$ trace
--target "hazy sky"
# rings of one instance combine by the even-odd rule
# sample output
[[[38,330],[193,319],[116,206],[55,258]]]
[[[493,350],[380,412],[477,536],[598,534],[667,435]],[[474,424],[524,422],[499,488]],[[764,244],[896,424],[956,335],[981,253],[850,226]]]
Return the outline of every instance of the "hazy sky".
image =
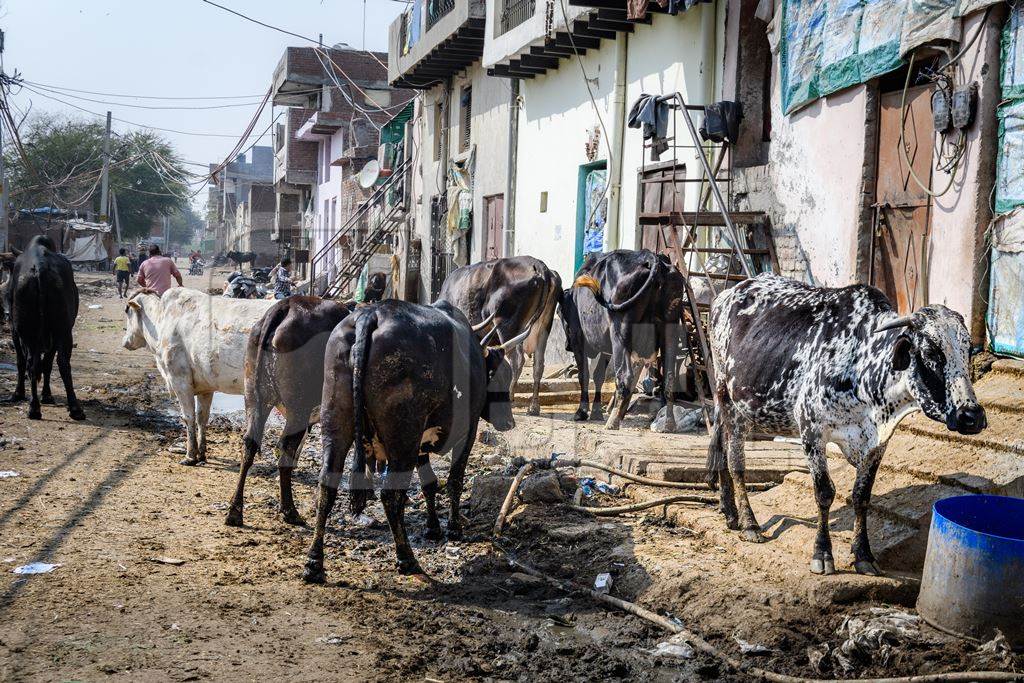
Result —
[[[0,0],[0,25],[5,33],[4,68],[10,75],[16,68],[27,81],[55,87],[128,95],[194,97],[253,96],[228,100],[147,100],[80,93],[48,94],[94,112],[112,111],[114,117],[141,124],[182,131],[220,134],[234,137],[210,137],[160,131],[188,162],[219,162],[230,151],[256,109],[285,47],[311,44],[246,21],[199,0]],[[215,0],[220,4],[265,22],[316,39],[321,32],[326,46],[341,42],[362,49],[365,5],[365,48],[387,51],[387,27],[407,4],[394,0],[355,0]],[[11,99],[23,112],[31,102],[33,111],[63,111],[85,118],[98,118],[24,89]],[[138,109],[123,104],[191,107],[232,104],[245,106],[202,110]],[[269,105],[254,132],[256,136],[267,127],[272,117]],[[114,130],[127,130],[134,126],[114,120]],[[71,95],[115,103],[88,102]],[[269,134],[260,144],[270,144]]]

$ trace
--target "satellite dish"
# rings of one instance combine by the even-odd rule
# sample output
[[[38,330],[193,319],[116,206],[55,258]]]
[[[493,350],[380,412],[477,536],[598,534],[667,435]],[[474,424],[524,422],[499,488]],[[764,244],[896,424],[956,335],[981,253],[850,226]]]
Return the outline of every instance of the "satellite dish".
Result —
[[[361,188],[365,189],[369,189],[376,183],[380,176],[381,172],[380,165],[377,160],[369,160],[357,175],[358,182]]]

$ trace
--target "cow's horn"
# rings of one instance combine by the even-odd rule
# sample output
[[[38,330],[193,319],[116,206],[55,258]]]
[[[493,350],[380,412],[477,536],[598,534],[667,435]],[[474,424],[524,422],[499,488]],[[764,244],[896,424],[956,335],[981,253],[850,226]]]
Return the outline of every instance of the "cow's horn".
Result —
[[[522,342],[529,334],[532,328],[528,327],[522,333],[511,339],[505,342],[498,347],[503,350],[506,350]]]
[[[492,322],[497,312],[493,312],[487,318],[476,325],[472,326],[473,332],[477,332],[483,329]]]
[[[487,343],[491,336],[497,332],[498,328],[497,326],[494,326],[480,341],[481,346],[487,348]]]
[[[899,328],[911,326],[913,321],[912,316],[903,316],[890,321],[879,326],[873,331],[876,333]]]

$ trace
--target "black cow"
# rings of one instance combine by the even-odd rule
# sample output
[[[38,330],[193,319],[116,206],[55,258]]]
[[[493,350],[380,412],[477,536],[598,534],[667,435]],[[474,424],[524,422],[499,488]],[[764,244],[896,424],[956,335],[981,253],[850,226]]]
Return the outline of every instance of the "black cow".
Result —
[[[17,386],[12,400],[25,400],[25,378],[29,377],[31,384],[31,399],[28,418],[37,420],[42,418],[40,403],[54,404],[50,388],[50,376],[55,355],[66,393],[69,415],[72,419],[81,420],[86,418],[74,391],[70,361],[73,345],[72,330],[76,320],[79,306],[79,296],[70,261],[56,250],[54,243],[47,236],[39,235],[32,239],[25,251],[16,258],[8,287],[8,297],[11,309],[12,331],[17,358],[18,374]],[[37,391],[40,377],[44,380],[41,401]]]
[[[474,330],[482,338],[496,337],[503,342],[516,336],[526,329],[529,333],[522,347],[511,350],[508,355],[512,370],[510,392],[514,389],[525,364],[525,354],[533,355],[533,391],[528,411],[529,415],[540,415],[539,392],[543,375],[546,346],[557,304],[562,295],[561,279],[557,272],[552,271],[540,260],[528,255],[509,258],[495,259],[458,268],[446,278],[438,298],[449,302],[462,311],[474,326]]]
[[[300,525],[305,523],[294,506],[290,476],[297,463],[297,451],[307,432],[311,417],[321,400],[324,371],[324,354],[331,331],[352,311],[345,303],[308,296],[293,296],[275,303],[252,329],[247,345],[244,375],[246,429],[238,482],[226,520],[228,526],[242,526],[245,478],[259,450],[267,420],[272,409],[277,406],[286,422],[276,448],[281,491],[280,510],[286,523]]]
[[[257,259],[257,254],[251,251],[247,252],[229,251],[226,253],[227,259],[235,263],[237,268],[241,270],[243,263],[249,263],[251,268],[255,268]]]
[[[608,364],[612,351],[612,345],[608,315],[605,309],[597,301],[592,291],[585,287],[566,289],[560,302],[560,312],[566,339],[566,351],[573,353],[577,368],[581,398],[574,419],[578,421],[603,419],[602,400],[602,389]],[[593,370],[594,398],[591,409],[588,387],[589,370],[588,360],[597,359]]]
[[[683,276],[664,255],[658,255],[646,249],[641,251],[622,250],[590,255],[581,267],[573,288],[585,287],[592,292],[597,303],[606,309],[611,340],[611,362],[616,376],[616,405],[606,424],[606,429],[618,429],[628,407],[640,363],[652,363],[661,375],[664,401],[669,406],[666,412],[666,431],[675,431],[673,406],[676,381],[676,358],[686,293]],[[597,331],[592,330],[587,333],[596,338]]]
[[[367,450],[372,454],[376,470],[382,473],[381,498],[395,542],[400,574],[423,573],[411,550],[404,525],[404,509],[412,473],[417,469],[426,501],[429,539],[441,537],[435,505],[438,483],[429,461],[429,454],[453,451],[447,486],[450,503],[448,538],[460,538],[462,527],[459,508],[466,465],[481,417],[503,432],[514,427],[507,388],[511,371],[502,348],[481,349],[465,316],[445,300],[426,307],[393,299],[359,308],[336,328],[328,341],[321,413],[324,453],[320,478],[315,536],[309,551],[303,579],[314,584],[324,582],[323,546],[326,521],[335,501],[347,452],[355,443],[355,456],[349,483],[353,506],[360,510],[370,486],[364,471]],[[510,346],[522,340],[522,335],[507,342]]]
[[[835,493],[826,462],[825,444],[834,442],[857,471],[851,499],[856,514],[852,550],[857,573],[879,574],[867,537],[867,513],[872,487],[887,442],[903,417],[917,410],[963,434],[976,434],[987,426],[986,414],[975,398],[969,371],[970,336],[959,314],[939,304],[926,307],[900,319],[883,293],[871,287],[815,288],[785,277],[763,274],[715,297],[711,313],[711,341],[715,380],[716,417],[708,454],[709,484],[721,483],[721,508],[730,529],[741,529],[744,541],[764,541],[747,497],[744,478],[744,437],[752,431],[798,437],[803,442],[819,510],[818,530],[809,570],[820,575],[835,572],[829,528],[829,512]]]
[[[386,272],[377,272],[369,275],[364,291],[363,303],[374,303],[382,300],[388,284]]]

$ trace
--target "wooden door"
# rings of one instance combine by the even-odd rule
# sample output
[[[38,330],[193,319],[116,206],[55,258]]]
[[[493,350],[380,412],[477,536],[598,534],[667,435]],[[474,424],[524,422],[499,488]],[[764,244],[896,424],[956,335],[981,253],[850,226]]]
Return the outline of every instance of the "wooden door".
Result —
[[[686,169],[685,165],[669,161],[646,166],[638,171],[638,222],[641,227],[640,247],[668,255],[674,259],[674,251],[670,243],[666,243],[665,235],[675,231],[681,245],[685,243],[685,228],[679,225],[679,218],[684,209]]]
[[[903,315],[927,303],[928,251],[931,198],[911,175],[911,167],[922,185],[930,186],[934,132],[930,103],[933,86],[920,86],[908,90],[906,96],[906,114],[902,116],[902,91],[882,94],[880,100],[878,168],[877,173],[875,227],[872,247],[871,284],[882,290]],[[906,155],[900,152],[900,135],[902,126]]]
[[[486,224],[486,233],[485,260],[503,258],[503,230],[504,208],[504,196],[500,194],[484,197],[484,209]]]

